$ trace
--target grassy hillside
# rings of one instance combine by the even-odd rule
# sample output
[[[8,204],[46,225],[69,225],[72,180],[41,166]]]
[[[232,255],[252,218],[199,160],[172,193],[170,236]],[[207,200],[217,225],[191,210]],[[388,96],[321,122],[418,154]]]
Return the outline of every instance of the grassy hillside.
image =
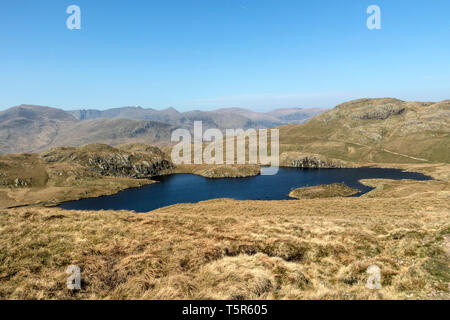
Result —
[[[395,99],[364,99],[345,103],[310,120],[305,125],[291,125],[280,127],[280,140],[282,152],[290,152],[294,151],[315,153],[328,157],[357,162],[392,163],[405,163],[450,162],[450,107],[450,100],[437,103],[406,102]]]

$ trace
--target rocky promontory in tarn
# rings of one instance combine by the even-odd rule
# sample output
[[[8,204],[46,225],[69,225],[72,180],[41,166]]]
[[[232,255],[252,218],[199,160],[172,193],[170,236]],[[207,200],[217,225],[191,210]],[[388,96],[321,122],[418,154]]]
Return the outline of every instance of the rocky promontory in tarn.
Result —
[[[360,191],[356,189],[351,188],[346,185],[342,183],[333,183],[335,184],[321,185],[309,187],[304,187],[296,189],[290,192],[289,196],[292,198],[303,199],[330,198],[337,197],[346,197],[354,195],[359,193]]]
[[[197,165],[181,165],[177,166],[177,173],[189,173],[201,176],[212,179],[229,178],[238,178],[253,177],[261,174],[261,167],[258,165],[250,164],[246,164],[238,165],[240,164],[228,165],[225,164],[221,165]]]

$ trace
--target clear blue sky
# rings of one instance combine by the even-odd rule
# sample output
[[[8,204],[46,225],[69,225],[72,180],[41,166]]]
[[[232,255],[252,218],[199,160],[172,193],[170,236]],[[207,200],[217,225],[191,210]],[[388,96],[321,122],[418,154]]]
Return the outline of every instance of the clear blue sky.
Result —
[[[172,106],[180,110],[226,107],[245,107],[260,111],[281,107],[312,106],[331,107],[345,100],[357,98],[391,96],[406,100],[424,100],[433,101],[450,99],[450,0],[339,0],[158,0],[70,0],[1,0],[0,5],[0,110],[19,104],[41,104],[67,109],[86,108],[104,108],[135,105],[160,109]],[[81,7],[82,14],[82,30],[67,30],[66,25],[66,8],[73,3]],[[371,30],[366,27],[367,7],[373,4],[381,6],[382,30]]]

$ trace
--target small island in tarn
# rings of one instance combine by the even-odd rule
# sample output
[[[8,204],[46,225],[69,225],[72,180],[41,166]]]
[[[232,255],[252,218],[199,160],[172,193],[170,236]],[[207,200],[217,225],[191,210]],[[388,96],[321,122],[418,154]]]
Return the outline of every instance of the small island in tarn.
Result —
[[[354,195],[360,192],[359,190],[351,188],[346,185],[342,183],[333,183],[333,184],[313,186],[314,187],[304,187],[296,189],[290,192],[289,196],[292,198],[303,199],[330,198],[335,197],[346,197]]]
[[[238,165],[240,164],[226,165],[198,165],[192,164],[190,165],[182,164],[176,166],[176,173],[189,173],[201,176],[212,179],[227,178],[240,178],[253,177],[261,174],[261,169],[259,165],[251,164],[246,164]]]

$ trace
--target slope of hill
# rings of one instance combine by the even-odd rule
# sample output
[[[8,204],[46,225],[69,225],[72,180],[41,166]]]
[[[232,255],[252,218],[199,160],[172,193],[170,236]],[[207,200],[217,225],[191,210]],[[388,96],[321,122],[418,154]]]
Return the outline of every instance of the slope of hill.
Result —
[[[115,108],[104,110],[97,110],[93,109],[87,110],[80,110],[66,111],[72,115],[79,120],[110,119],[114,118],[118,118],[134,120],[151,120],[155,121],[168,122],[167,120],[173,119],[178,117],[179,112],[172,108],[160,111],[149,108],[150,109],[145,109],[141,107],[124,107],[120,108]]]
[[[103,111],[97,110],[79,110],[69,111],[67,112],[80,120],[106,119],[119,118],[137,120],[149,120],[165,122],[180,127],[191,129],[194,121],[203,121],[204,127],[207,128],[231,129],[240,128],[246,129],[251,128],[269,128],[286,124],[295,123],[301,123],[315,115],[319,114],[325,110],[318,108],[304,109],[300,108],[284,109],[275,110],[267,113],[257,112],[240,108],[230,108],[220,109],[213,111],[200,111],[196,110],[181,113],[173,108],[169,108],[164,110],[146,109],[139,107],[124,107],[122,108],[107,109]]]
[[[151,144],[161,142],[166,142],[170,141],[171,132],[175,127],[165,123],[150,121],[142,121],[122,119],[99,119],[95,120],[81,121],[64,128],[57,136],[51,146],[78,146],[90,143],[103,143],[111,145],[123,144],[133,142],[139,142]]]
[[[224,109],[219,109],[213,112],[222,115],[237,115],[243,117],[247,119],[256,125],[255,127],[262,128],[269,128],[274,127],[285,124],[287,124],[290,122],[283,121],[278,118],[267,113],[257,112],[241,108],[222,108]]]
[[[124,119],[102,119],[86,121],[81,121],[64,111],[59,109],[39,106],[22,105],[0,112],[0,153],[40,152],[56,146],[78,146],[95,142],[100,142],[115,145],[131,142],[156,143],[170,141],[170,134],[175,127],[168,124],[154,121],[140,121]]]
[[[365,99],[348,102],[341,105],[310,120],[305,125],[291,125],[280,127],[280,140],[282,152],[309,152],[347,161],[389,163],[432,162],[450,162],[450,100],[443,101],[438,103],[426,102],[405,102],[400,100],[387,98],[383,99]]]
[[[318,115],[326,111],[326,109],[320,108],[288,108],[286,109],[278,109],[268,112],[267,114],[289,123],[292,124],[299,124],[303,123],[309,119]]]
[[[45,148],[53,143],[56,137],[62,128],[69,126],[77,122],[76,118],[68,114],[62,110],[46,107],[26,105],[16,106],[0,113],[0,153],[8,153],[29,152]]]

